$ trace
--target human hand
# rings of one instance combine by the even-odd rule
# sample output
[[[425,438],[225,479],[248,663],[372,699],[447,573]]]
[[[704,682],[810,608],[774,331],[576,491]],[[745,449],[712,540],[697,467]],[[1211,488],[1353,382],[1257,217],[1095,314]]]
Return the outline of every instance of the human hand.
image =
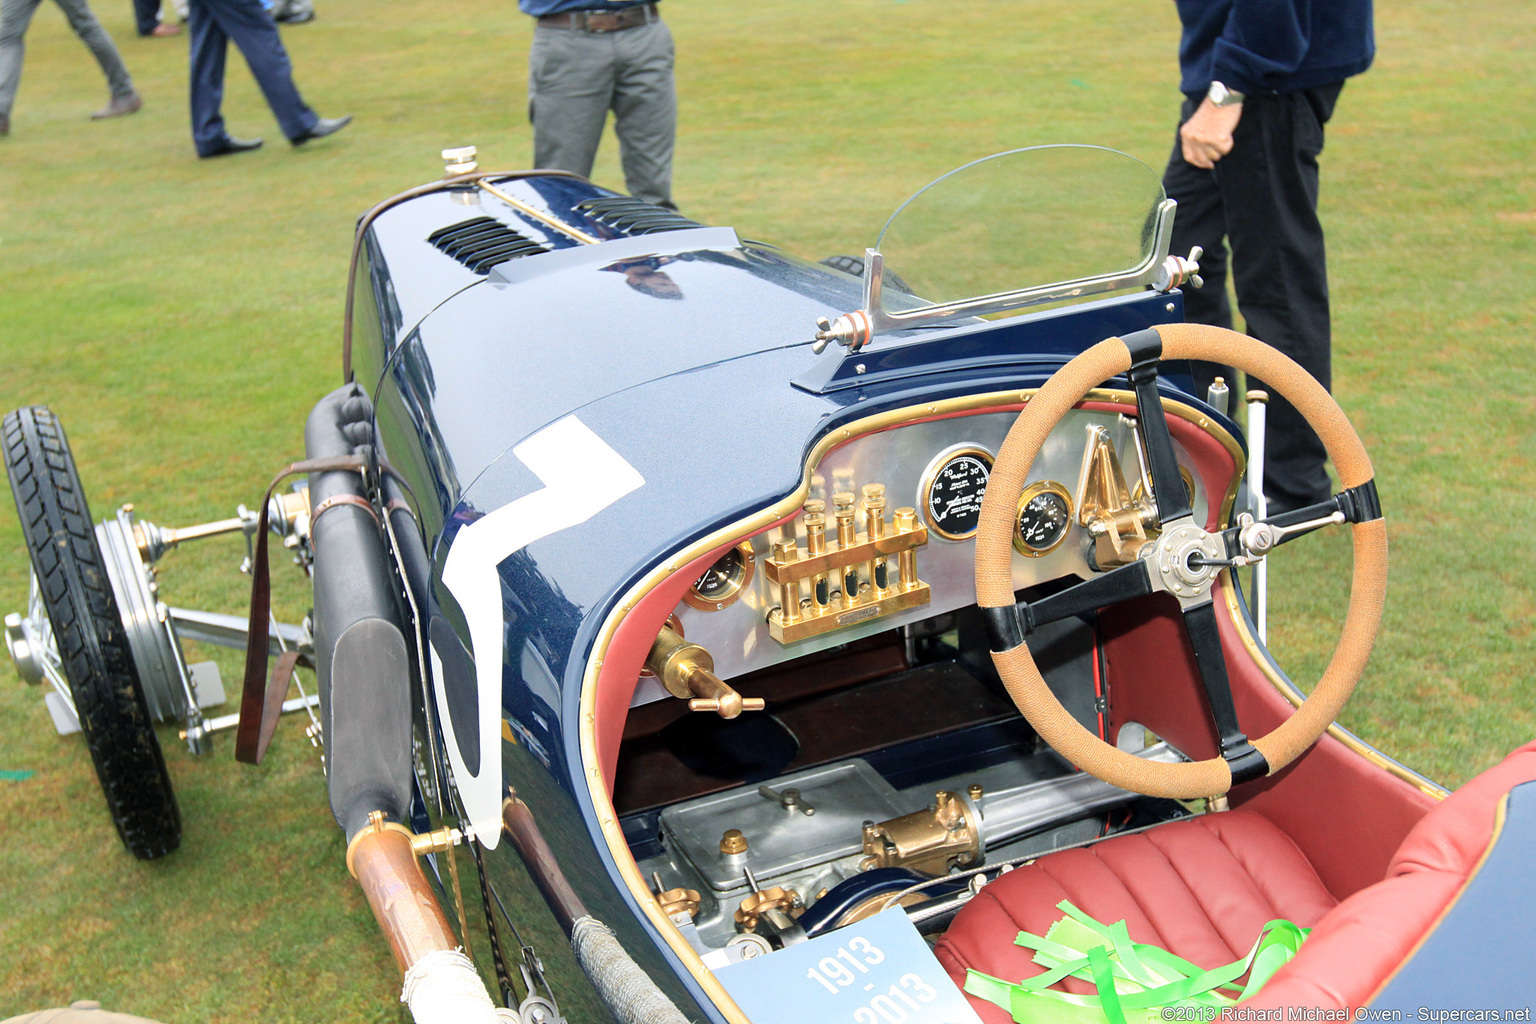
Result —
[[[1213,169],[1216,162],[1230,152],[1233,146],[1233,133],[1241,118],[1243,106],[1239,103],[1217,108],[1207,97],[1180,129],[1181,151],[1186,162],[1202,169]]]

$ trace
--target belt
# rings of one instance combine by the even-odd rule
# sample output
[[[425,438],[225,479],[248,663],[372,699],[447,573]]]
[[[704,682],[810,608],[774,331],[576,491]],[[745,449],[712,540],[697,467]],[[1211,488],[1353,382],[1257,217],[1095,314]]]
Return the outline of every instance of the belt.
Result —
[[[595,34],[604,34],[641,26],[660,20],[655,2],[648,2],[614,10],[577,10],[539,16],[538,22],[541,26],[555,28],[568,28]]]

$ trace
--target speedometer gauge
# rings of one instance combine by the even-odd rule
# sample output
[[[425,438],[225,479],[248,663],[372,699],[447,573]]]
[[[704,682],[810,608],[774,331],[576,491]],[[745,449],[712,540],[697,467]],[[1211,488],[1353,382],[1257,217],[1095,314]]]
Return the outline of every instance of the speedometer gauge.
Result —
[[[978,529],[981,506],[993,463],[992,452],[975,445],[961,445],[944,450],[932,461],[924,472],[919,498],[929,526],[936,535],[949,540],[963,540],[974,536]]]
[[[1064,486],[1053,481],[1040,481],[1027,486],[1020,497],[1013,541],[1015,549],[1028,557],[1040,557],[1054,551],[1065,539],[1072,521],[1072,506],[1068,491]]]

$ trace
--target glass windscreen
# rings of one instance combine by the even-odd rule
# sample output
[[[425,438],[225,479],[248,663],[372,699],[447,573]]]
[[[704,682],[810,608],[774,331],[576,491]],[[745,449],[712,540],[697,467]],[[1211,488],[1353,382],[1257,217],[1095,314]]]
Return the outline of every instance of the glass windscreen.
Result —
[[[883,254],[885,270],[882,308],[891,312],[912,309],[914,305],[941,304],[1127,272],[1140,268],[1154,252],[1156,214],[1164,195],[1159,176],[1141,161],[1115,150],[1088,146],[1066,145],[1018,149],[975,161],[941,176],[908,199],[888,220],[875,247]]]

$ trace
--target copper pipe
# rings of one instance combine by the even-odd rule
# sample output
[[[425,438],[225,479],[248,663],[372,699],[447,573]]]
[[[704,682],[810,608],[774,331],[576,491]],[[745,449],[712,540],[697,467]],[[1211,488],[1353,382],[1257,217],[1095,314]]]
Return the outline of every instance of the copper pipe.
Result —
[[[461,945],[450,926],[418,864],[412,845],[412,834],[401,826],[385,822],[380,815],[374,822],[355,835],[349,846],[347,860],[402,971],[408,971],[422,956],[434,951],[453,951]]]

